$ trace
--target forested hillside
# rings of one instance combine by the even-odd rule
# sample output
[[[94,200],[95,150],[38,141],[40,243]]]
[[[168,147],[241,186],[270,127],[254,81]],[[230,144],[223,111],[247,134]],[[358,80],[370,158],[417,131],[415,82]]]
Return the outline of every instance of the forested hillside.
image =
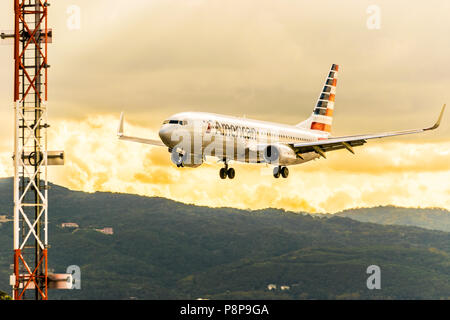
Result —
[[[50,191],[51,200],[49,225],[50,231],[49,267],[59,273],[64,272],[69,265],[78,265],[81,269],[81,290],[50,291],[51,299],[195,299],[199,297],[217,299],[450,299],[450,233],[403,226],[389,226],[360,222],[344,217],[318,217],[272,209],[251,211],[223,208],[215,209],[184,204],[161,198],[151,198],[125,194],[77,192],[53,185]],[[9,293],[9,266],[12,262],[12,221],[0,224],[0,289]],[[0,215],[11,216],[12,208],[11,179],[0,179]],[[378,265],[381,270],[381,290],[369,290],[366,285],[368,275],[365,270],[371,265]],[[78,228],[62,228],[61,224],[68,222],[78,223]],[[107,227],[113,228],[113,234],[104,234],[98,230]]]

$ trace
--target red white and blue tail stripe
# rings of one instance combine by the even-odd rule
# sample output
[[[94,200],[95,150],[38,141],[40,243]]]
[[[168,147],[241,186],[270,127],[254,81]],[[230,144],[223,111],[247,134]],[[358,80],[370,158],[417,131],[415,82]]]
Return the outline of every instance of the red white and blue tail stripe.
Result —
[[[333,64],[328,74],[323,88],[319,96],[315,107],[314,107],[312,115],[306,120],[295,126],[307,129],[320,131],[326,133],[330,133],[332,124],[335,100],[336,89],[339,67],[337,64]]]
[[[339,65],[333,64],[327,77],[325,84],[321,93],[318,99],[316,106],[313,111],[311,118],[311,124],[310,129],[315,130],[330,132],[332,123],[335,99],[337,79],[339,69]]]

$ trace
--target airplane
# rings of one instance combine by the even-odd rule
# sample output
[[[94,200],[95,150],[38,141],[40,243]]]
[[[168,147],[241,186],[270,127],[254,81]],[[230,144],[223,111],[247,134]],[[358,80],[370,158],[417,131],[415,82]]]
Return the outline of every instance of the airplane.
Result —
[[[291,125],[203,112],[184,112],[173,115],[164,121],[159,131],[160,140],[126,136],[124,132],[124,113],[121,113],[117,135],[119,139],[157,146],[167,147],[171,155],[171,161],[179,167],[197,167],[206,161],[206,156],[212,156],[218,158],[224,165],[219,172],[220,179],[233,179],[235,175],[235,169],[229,166],[230,161],[250,163],[261,163],[273,165],[273,176],[287,178],[289,174],[288,166],[301,164],[321,157],[326,158],[326,152],[344,149],[354,154],[354,147],[365,145],[367,140],[381,138],[418,133],[433,130],[439,127],[446,106],[444,103],[437,121],[433,126],[427,128],[369,134],[333,137],[331,133],[337,81],[339,69],[338,64],[332,64],[326,78],[325,83],[310,117],[295,125]]]

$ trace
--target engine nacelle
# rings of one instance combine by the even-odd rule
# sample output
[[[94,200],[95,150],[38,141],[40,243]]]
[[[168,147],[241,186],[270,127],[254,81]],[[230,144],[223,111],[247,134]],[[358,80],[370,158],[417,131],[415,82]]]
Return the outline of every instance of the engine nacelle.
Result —
[[[270,164],[285,165],[294,164],[298,162],[298,159],[293,149],[286,145],[282,144],[273,144],[265,147],[263,155],[265,161]]]
[[[171,154],[171,161],[178,167],[192,167],[194,168],[199,166],[203,163],[203,159],[201,155],[199,155],[193,154],[188,152],[180,153],[174,150],[173,150]]]

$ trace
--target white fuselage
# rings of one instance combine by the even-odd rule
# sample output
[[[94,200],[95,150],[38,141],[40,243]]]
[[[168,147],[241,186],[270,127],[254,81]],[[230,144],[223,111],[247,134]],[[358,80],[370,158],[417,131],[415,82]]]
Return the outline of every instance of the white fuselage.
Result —
[[[294,126],[277,123],[202,112],[186,112],[173,115],[163,123],[159,132],[160,138],[170,151],[174,150],[182,152],[188,151],[199,156],[203,159],[207,156],[214,156],[227,161],[231,160],[249,163],[257,163],[264,162],[261,148],[271,144],[279,145],[284,148],[288,148],[286,143],[314,142],[319,140],[328,138],[328,134],[320,131],[301,128]],[[299,164],[317,158],[317,153],[313,152],[298,157],[291,157],[281,165],[290,165]]]

